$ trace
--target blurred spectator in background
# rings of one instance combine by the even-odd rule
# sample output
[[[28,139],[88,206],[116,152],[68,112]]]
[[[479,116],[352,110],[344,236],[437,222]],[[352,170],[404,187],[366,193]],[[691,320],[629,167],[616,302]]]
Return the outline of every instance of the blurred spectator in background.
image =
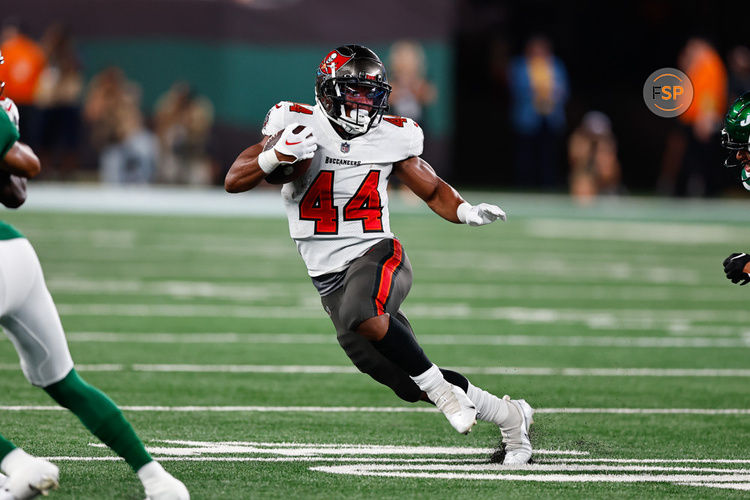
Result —
[[[197,95],[187,82],[177,82],[163,95],[157,101],[154,120],[156,133],[160,143],[160,160],[157,167],[156,180],[160,182],[196,185],[207,185],[212,183],[214,176],[213,165],[208,153],[208,147],[214,115],[213,105],[207,98]]]
[[[570,169],[570,188],[571,194],[576,201],[585,204],[591,202],[598,195],[613,195],[620,194],[623,190],[620,183],[621,173],[620,166],[617,156],[617,144],[611,126],[611,121],[605,114],[598,111],[590,111],[584,115],[581,123],[570,136],[568,150]]]
[[[747,91],[750,91],[750,49],[745,46],[736,46],[728,53],[729,79],[729,97],[728,102],[733,102],[741,95]]]
[[[40,76],[36,92],[36,102],[40,111],[40,145],[39,152],[42,163],[45,167],[45,175],[52,175],[59,178],[68,177],[79,165],[80,130],[81,126],[80,107],[84,84],[80,61],[73,45],[72,38],[66,27],[58,23],[49,27],[42,38],[42,46],[46,55],[47,64]]]
[[[511,110],[514,129],[518,135],[515,168],[516,185],[523,187],[554,187],[560,184],[560,174],[558,164],[561,142],[565,126],[565,111],[564,107],[568,97],[568,80],[564,65],[553,53],[549,40],[541,36],[534,36],[527,42],[524,55],[512,60],[509,73],[509,83],[511,94]]]
[[[99,169],[102,182],[111,184],[128,183],[147,183],[153,179],[158,151],[158,144],[153,134],[144,127],[143,117],[140,110],[140,90],[137,85],[127,80],[120,68],[110,67],[95,76],[91,81],[85,100],[84,117],[89,127],[92,144],[99,153]]]
[[[39,129],[38,115],[34,100],[38,82],[46,63],[45,54],[41,47],[24,33],[21,22],[13,18],[4,20],[0,37],[0,50],[5,60],[5,64],[0,65],[0,79],[6,83],[3,97],[9,97],[15,102],[19,110],[20,117],[19,128],[21,139],[35,149],[38,147]]]
[[[704,39],[692,38],[687,42],[678,59],[678,66],[691,80],[693,88],[693,100],[687,111],[678,117],[680,127],[671,134],[668,140],[659,181],[659,190],[664,194],[695,196],[716,195],[720,188],[720,172],[712,167],[720,153],[718,137],[722,119],[727,107],[727,95],[728,85],[726,69],[717,51]]]
[[[419,122],[423,117],[424,107],[434,102],[437,96],[437,92],[434,86],[426,80],[425,56],[423,48],[419,43],[412,41],[398,41],[391,46],[389,57],[389,82],[392,86],[392,92],[389,100],[392,114],[407,117]]]

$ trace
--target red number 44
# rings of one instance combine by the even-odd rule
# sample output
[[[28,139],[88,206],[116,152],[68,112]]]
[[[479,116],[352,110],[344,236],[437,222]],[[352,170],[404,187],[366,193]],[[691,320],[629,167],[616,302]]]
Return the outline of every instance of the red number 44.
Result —
[[[299,214],[300,220],[315,221],[315,234],[338,234],[338,207],[333,204],[333,190],[334,172],[329,170],[323,170],[318,175],[300,201],[299,206]],[[361,220],[364,232],[382,232],[382,204],[378,190],[380,171],[376,170],[370,170],[352,198],[347,202],[343,209],[344,221]]]

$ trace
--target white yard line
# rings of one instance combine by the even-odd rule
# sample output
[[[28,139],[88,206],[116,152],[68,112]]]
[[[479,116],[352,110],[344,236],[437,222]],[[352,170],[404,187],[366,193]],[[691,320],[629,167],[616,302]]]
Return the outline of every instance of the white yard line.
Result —
[[[608,286],[561,284],[516,284],[512,285],[462,284],[450,282],[415,283],[410,295],[411,299],[426,298],[468,299],[477,298],[566,300],[570,298],[584,300],[650,301],[713,302],[742,302],[743,296],[728,292],[725,288],[698,288],[621,285],[616,287]],[[47,284],[53,294],[64,293],[127,295],[146,295],[180,297],[211,297],[243,301],[274,297],[296,298],[302,295],[315,294],[310,282],[252,284],[220,283],[208,281],[179,280],[143,281],[137,280],[89,279],[77,277],[56,277],[48,280]],[[274,247],[267,252],[278,256],[279,250]]]
[[[650,464],[673,463],[688,464],[686,463],[701,464],[736,464],[741,465],[750,464],[750,459],[625,459],[603,458],[543,458],[536,461],[539,463],[611,463],[634,464]]]
[[[743,483],[737,482],[713,483],[691,482],[687,482],[683,483],[676,483],[680,485],[691,486],[698,486],[714,488],[729,489],[739,490],[746,491],[750,491],[750,482]]]
[[[208,412],[223,413],[246,412],[273,413],[277,412],[288,413],[310,412],[317,413],[435,413],[439,411],[434,408],[425,406],[413,407],[355,407],[333,406],[215,406],[208,405],[171,406],[121,405],[121,409],[134,412]],[[539,408],[534,411],[539,414],[582,414],[667,415],[685,414],[690,415],[750,415],[750,409],[731,408],[725,409],[675,408]],[[65,411],[63,407],[48,405],[0,405],[0,411]]]
[[[541,482],[610,482],[625,483],[648,482],[670,482],[689,483],[706,481],[707,482],[743,482],[750,481],[750,474],[606,474],[509,474],[503,473],[493,474],[489,473],[425,472],[385,471],[373,469],[373,466],[359,465],[342,465],[311,467],[311,470],[336,474],[364,476],[440,479],[499,480],[504,481]]]
[[[454,367],[447,367],[469,375],[544,376],[607,377],[750,377],[750,369],[696,369],[620,368],[565,368],[543,367]],[[131,371],[142,372],[189,373],[255,373],[278,374],[357,374],[361,373],[353,366],[347,365],[277,365],[201,364],[81,364],[76,366],[79,371],[116,372]],[[19,366],[13,363],[1,363],[0,371],[17,371]]]
[[[614,377],[750,377],[750,369],[696,369],[620,368],[564,368],[542,367],[454,367],[447,367],[466,374],[477,375],[532,376]],[[76,366],[79,371],[116,372],[131,371],[142,372],[189,373],[255,373],[278,374],[357,374],[361,373],[353,366],[345,365],[270,365],[206,364],[81,364]],[[19,369],[18,364],[8,363],[1,363],[0,371],[15,371]]]
[[[481,335],[419,334],[420,344],[431,345],[527,346],[577,346],[644,348],[733,348],[750,347],[750,334],[738,338],[712,337],[690,337],[672,336],[668,337],[648,336],[631,337],[627,336],[563,336],[485,334]],[[167,333],[163,332],[145,333],[80,332],[69,332],[66,337],[72,342],[148,343],[201,343],[216,344],[227,343],[270,344],[313,344],[336,345],[335,336],[331,334],[275,333]]]
[[[539,472],[591,472],[595,471],[602,472],[681,472],[731,474],[750,474],[750,469],[719,468],[711,467],[658,466],[646,465],[586,465],[564,464],[555,465],[535,464],[521,465],[510,467],[495,463],[473,464],[437,463],[429,464],[407,464],[371,464],[366,466],[368,470],[379,471],[454,471],[477,472],[487,471],[494,472],[520,471]]]
[[[543,238],[559,239],[621,241],[676,244],[675,243],[690,245],[699,244],[733,243],[737,241],[739,234],[737,228],[731,225],[703,224],[681,224],[650,222],[602,221],[586,220],[546,219],[539,218],[528,221],[525,226],[526,233],[532,236]],[[745,237],[750,238],[750,232],[745,227],[739,230]]]
[[[610,326],[622,323],[646,327],[668,326],[676,323],[687,324],[693,322],[750,323],[750,311],[741,310],[719,311],[712,309],[661,310],[645,309],[573,309],[514,307],[475,307],[468,303],[452,302],[444,304],[410,303],[407,312],[409,317],[431,319],[455,319],[506,320],[521,323],[582,323],[595,326]],[[58,303],[58,309],[62,315],[93,316],[211,317],[231,318],[291,318],[318,319],[326,316],[321,306],[256,306],[189,304],[80,304]]]

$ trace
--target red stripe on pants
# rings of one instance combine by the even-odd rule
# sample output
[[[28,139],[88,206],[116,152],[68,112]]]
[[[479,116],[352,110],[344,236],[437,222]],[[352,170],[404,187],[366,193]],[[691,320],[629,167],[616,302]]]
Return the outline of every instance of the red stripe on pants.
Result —
[[[381,315],[385,313],[385,305],[387,301],[393,280],[394,273],[402,261],[402,257],[403,253],[401,243],[395,239],[393,240],[394,246],[393,255],[386,261],[381,270],[380,281],[376,298],[376,303],[378,315]]]

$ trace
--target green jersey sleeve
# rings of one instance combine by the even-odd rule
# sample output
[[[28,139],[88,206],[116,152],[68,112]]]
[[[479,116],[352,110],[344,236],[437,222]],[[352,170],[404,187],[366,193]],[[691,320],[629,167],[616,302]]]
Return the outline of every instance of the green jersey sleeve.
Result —
[[[20,137],[18,131],[8,116],[4,111],[0,110],[0,158],[1,160]]]

